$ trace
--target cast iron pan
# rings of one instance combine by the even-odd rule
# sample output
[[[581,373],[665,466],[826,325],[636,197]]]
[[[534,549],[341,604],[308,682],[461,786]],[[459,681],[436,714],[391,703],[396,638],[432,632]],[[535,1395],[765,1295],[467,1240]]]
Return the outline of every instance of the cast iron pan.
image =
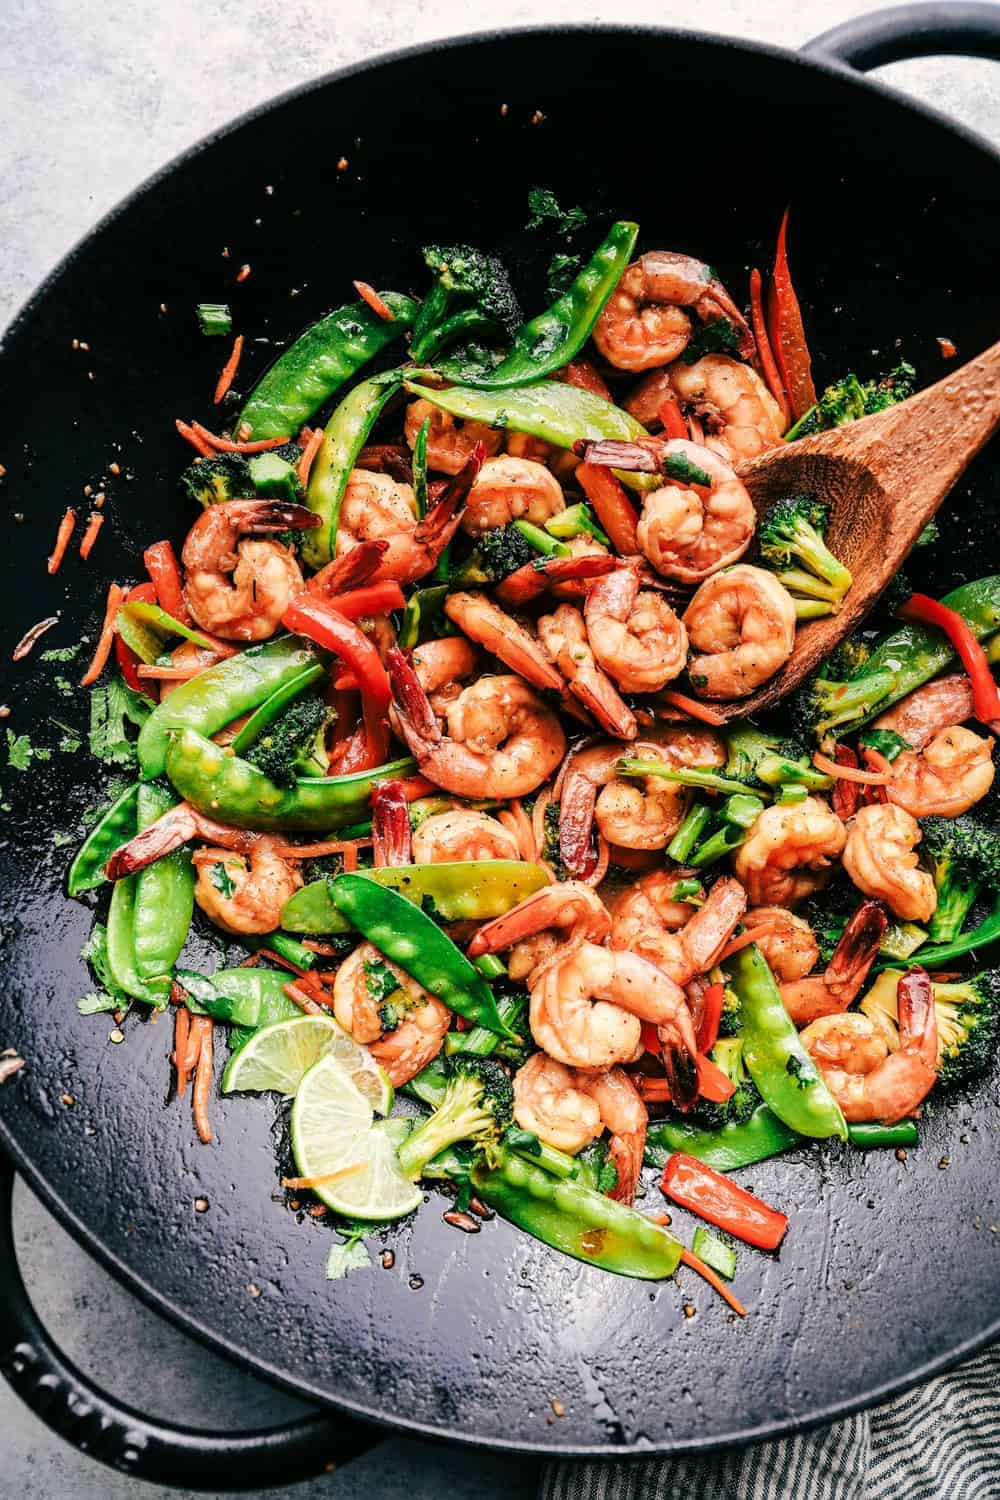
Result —
[[[907,1162],[833,1148],[795,1152],[741,1176],[790,1212],[793,1226],[779,1258],[743,1254],[737,1287],[753,1313],[740,1323],[688,1276],[657,1286],[623,1280],[558,1257],[499,1221],[469,1239],[442,1225],[439,1199],[390,1236],[396,1265],[325,1284],[329,1229],[289,1211],[276,1184],[276,1103],[269,1097],[213,1101],[217,1146],[197,1145],[186,1109],[166,1103],[170,1026],[129,1019],[125,1044],[109,1045],[107,1020],[79,1017],[73,1001],[90,986],[78,954],[93,914],[62,894],[67,851],[53,840],[102,795],[103,773],[83,752],[3,774],[8,813],[0,853],[4,971],[0,1039],[29,1062],[0,1092],[3,1147],[44,1201],[127,1284],[189,1331],[334,1413],[254,1437],[182,1432],[120,1407],[69,1366],[36,1323],[15,1270],[5,1206],[0,1272],[10,1292],[0,1313],[0,1364],[22,1397],[72,1443],[137,1476],[221,1488],[286,1479],[375,1440],[358,1419],[472,1444],[567,1455],[676,1454],[771,1436],[852,1411],[939,1370],[1000,1333],[996,1080],[930,1111]],[[938,333],[969,358],[997,337],[1000,163],[985,143],[837,64],[712,36],[622,28],[567,28],[477,37],[408,52],[339,73],[252,115],[176,162],[111,216],[73,252],[20,316],[0,350],[0,399],[8,513],[3,554],[6,656],[27,626],[57,609],[63,617],[48,646],[94,632],[108,580],[134,576],[141,546],[167,531],[177,543],[191,520],[174,488],[186,454],[172,431],[175,415],[204,414],[221,347],[199,336],[191,309],[198,300],[232,300],[240,330],[283,341],[344,296],[352,276],[409,290],[424,284],[415,247],[425,240],[464,238],[502,246],[533,275],[527,237],[511,237],[533,183],[589,208],[595,228],[617,213],[640,219],[644,244],[703,253],[738,290],[750,264],[765,264],[782,207],[794,199],[796,272],[823,381],[856,366],[866,374],[906,352],[927,380],[939,374]],[[1000,52],[1000,13],[991,6],[920,6],[853,24],[826,40],[828,54],[869,64],[931,50]],[[14,730],[48,746],[84,718],[83,695],[61,697],[54,678],[79,670],[40,663],[36,652],[2,687]],[[74,557],[51,582],[42,567],[63,507],[119,459],[126,475],[108,481],[110,521],[87,568]],[[987,570],[981,513],[997,502],[988,454],[953,500],[939,553],[949,583]],[[248,372],[271,357],[267,345],[250,344]],[[253,275],[237,288],[233,274],[246,261]]]

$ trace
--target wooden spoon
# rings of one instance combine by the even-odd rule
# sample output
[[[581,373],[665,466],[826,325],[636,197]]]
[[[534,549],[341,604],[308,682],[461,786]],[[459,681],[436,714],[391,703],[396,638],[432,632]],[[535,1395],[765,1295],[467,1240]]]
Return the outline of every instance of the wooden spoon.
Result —
[[[754,693],[738,700],[711,703],[726,718],[745,717],[774,706],[806,677],[864,617],[905,559],[913,544],[974,457],[1000,426],[1000,341],[949,376],[894,407],[839,428],[779,446],[738,467],[759,516],[781,497],[810,491],[831,508],[827,540],[832,552],[850,568],[854,582],[839,613],[810,622],[797,629],[793,653],[780,671]]]

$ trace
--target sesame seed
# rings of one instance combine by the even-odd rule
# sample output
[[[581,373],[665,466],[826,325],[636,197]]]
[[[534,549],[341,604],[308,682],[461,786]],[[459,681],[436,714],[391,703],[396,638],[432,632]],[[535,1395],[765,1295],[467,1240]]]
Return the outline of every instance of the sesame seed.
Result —
[[[72,1107],[75,1103],[74,1097],[68,1093],[63,1093],[60,1097],[63,1104],[68,1107]]]
[[[117,461],[112,461],[109,466],[109,472],[117,477],[121,472],[121,467]]]
[[[343,172],[347,170],[349,165],[349,161],[345,156],[341,156],[337,162],[336,167],[339,172]]]

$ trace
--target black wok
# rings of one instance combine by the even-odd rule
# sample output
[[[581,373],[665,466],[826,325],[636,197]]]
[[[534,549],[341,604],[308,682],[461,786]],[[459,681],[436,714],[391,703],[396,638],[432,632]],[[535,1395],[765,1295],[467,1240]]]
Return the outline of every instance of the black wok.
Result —
[[[17,1048],[29,1065],[0,1090],[0,1142],[8,1155],[1,1247],[0,1367],[27,1402],[70,1441],[134,1475],[215,1488],[266,1483],[361,1449],[383,1424],[466,1443],[561,1454],[674,1453],[763,1438],[843,1414],[926,1377],[1000,1334],[996,1079],[930,1111],[908,1161],[833,1148],[796,1152],[742,1176],[792,1215],[781,1257],[741,1256],[740,1290],[753,1314],[740,1325],[686,1277],[652,1288],[562,1260],[499,1221],[471,1240],[443,1226],[437,1200],[394,1235],[395,1267],[323,1282],[329,1229],[289,1212],[277,1190],[273,1099],[215,1099],[216,1147],[197,1145],[185,1110],[165,1104],[169,1026],[130,1020],[124,1045],[108,1045],[108,1024],[78,1016],[74,1000],[90,986],[78,956],[92,913],[62,894],[66,851],[52,840],[102,794],[103,772],[83,755],[56,754],[2,777],[9,812],[0,849],[4,982],[0,1000],[0,1046]],[[341,297],[352,276],[412,291],[422,284],[416,244],[465,237],[512,251],[534,299],[539,272],[521,225],[527,188],[539,182],[589,209],[597,226],[615,213],[640,219],[645,242],[707,255],[736,289],[750,264],[765,264],[784,203],[794,200],[795,267],[822,381],[857,365],[866,374],[908,353],[925,381],[941,373],[934,335],[947,335],[968,358],[994,340],[1000,325],[1000,162],[983,142],[837,64],[717,37],[639,29],[562,28],[472,38],[395,55],[327,78],[253,115],[181,158],[127,201],[72,253],[21,314],[0,348],[0,401],[9,514],[2,560],[7,649],[42,615],[62,611],[54,645],[95,629],[108,581],[134,575],[140,547],[166,531],[177,543],[190,520],[174,487],[184,457],[172,419],[204,408],[220,346],[199,336],[191,310],[197,300],[233,300],[240,329],[283,341]],[[254,1436],[183,1433],[120,1407],[71,1369],[34,1319],[14,1264],[6,1205],[14,1166],[91,1251],[153,1305],[206,1341],[331,1411],[307,1423]],[[991,6],[920,6],[849,25],[827,41],[831,54],[866,65],[932,50],[1000,52],[1000,11]],[[980,521],[996,504],[993,459],[986,454],[953,500],[935,563],[949,582],[995,567]],[[112,518],[88,567],[72,559],[52,582],[42,568],[60,512],[117,457],[128,475],[111,483]],[[5,673],[11,725],[44,746],[59,739],[48,717],[83,725],[82,697],[59,697],[54,675],[36,656]],[[247,369],[267,361],[268,348],[251,344]],[[698,123],[687,141],[674,128],[685,118]],[[254,269],[240,288],[233,272],[244,261]],[[555,1396],[566,1416],[548,1422]]]

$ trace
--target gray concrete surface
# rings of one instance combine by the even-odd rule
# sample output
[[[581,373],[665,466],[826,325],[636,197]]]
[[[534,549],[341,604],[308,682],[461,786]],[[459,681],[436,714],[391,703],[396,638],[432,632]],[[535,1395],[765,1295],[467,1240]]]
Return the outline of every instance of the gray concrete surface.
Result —
[[[371,4],[300,0],[291,11],[272,0],[107,0],[96,6],[72,0],[2,0],[0,7],[0,167],[5,190],[0,205],[0,325],[4,324],[42,277],[97,218],[166,159],[248,107],[332,67],[402,45],[493,25],[611,18],[597,0],[501,0],[480,17],[460,0],[377,0]],[[75,1360],[114,1391],[156,1412],[213,1426],[264,1425],[303,1408],[213,1356],[158,1319],[108,1279],[22,1188],[16,1201],[21,1261],[41,1314]],[[283,1491],[255,1491],[258,1500],[281,1494],[295,1500],[525,1500],[536,1492],[537,1468],[528,1462],[475,1457],[409,1441],[389,1441],[342,1471]],[[4,1387],[0,1387],[0,1430],[4,1437],[0,1496],[31,1500],[152,1500],[173,1492],[114,1476],[52,1438]],[[709,29],[794,46],[870,5],[822,0],[617,0],[613,19]],[[883,69],[883,77],[937,105],[1000,143],[1000,70],[993,63],[963,59],[927,59]]]

